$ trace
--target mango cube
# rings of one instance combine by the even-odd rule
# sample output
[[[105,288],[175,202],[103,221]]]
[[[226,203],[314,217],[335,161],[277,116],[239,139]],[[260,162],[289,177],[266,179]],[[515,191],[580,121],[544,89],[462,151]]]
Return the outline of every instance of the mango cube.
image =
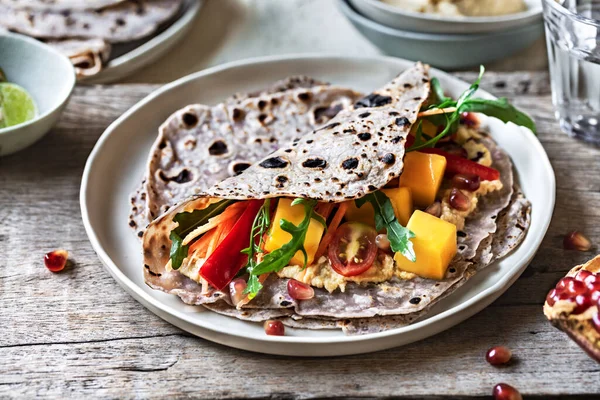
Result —
[[[407,228],[411,230],[415,235],[412,241],[416,255],[416,262],[411,262],[400,253],[396,253],[394,257],[397,267],[403,270],[414,273],[419,276],[432,279],[440,280],[444,278],[448,267],[451,261],[457,252],[457,231],[455,225],[440,219],[422,211],[417,210],[413,214],[408,223]]]
[[[417,152],[409,152],[404,159],[404,169],[400,177],[400,187],[407,187],[411,189],[414,204],[419,207],[427,207],[435,201],[436,195],[440,187],[446,168],[446,161],[445,157],[435,154],[428,154]]]
[[[282,247],[292,239],[292,235],[281,228],[279,220],[284,219],[292,223],[297,226],[301,223],[305,216],[305,208],[301,203],[294,206],[290,205],[294,199],[280,198],[277,207],[267,239],[265,243],[265,250],[271,252]],[[307,266],[313,263],[315,254],[318,249],[324,230],[324,226],[319,222],[312,218],[305,239],[304,246],[307,253]],[[304,265],[304,256],[302,252],[298,251],[290,261],[290,265]]]
[[[405,227],[413,211],[413,206],[411,188],[404,188],[395,188],[383,189],[382,192],[389,198],[394,210],[394,213],[399,222]],[[373,206],[369,203],[365,203],[362,207],[358,208],[354,201],[350,201],[345,216],[346,220],[360,222],[370,226],[375,227],[375,220]]]

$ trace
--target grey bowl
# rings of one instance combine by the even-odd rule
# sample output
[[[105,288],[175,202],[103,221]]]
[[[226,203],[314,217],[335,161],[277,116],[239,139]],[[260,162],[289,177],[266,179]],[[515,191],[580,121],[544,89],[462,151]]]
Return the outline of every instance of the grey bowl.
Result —
[[[530,46],[543,34],[544,29],[542,20],[526,26],[495,33],[451,34],[440,34],[405,31],[389,27],[373,21],[361,15],[345,0],[338,0],[339,7],[343,13],[362,34],[374,44],[388,54],[412,60],[425,62],[439,68],[448,69],[458,69],[476,66],[506,57]]]
[[[31,94],[38,108],[38,115],[32,120],[19,125],[0,129],[0,156],[11,154],[31,145],[45,135],[56,123],[68,101],[76,82],[74,69],[68,58],[46,45],[38,41],[22,35],[3,33],[0,36],[0,65],[10,82],[15,83],[23,87]]]

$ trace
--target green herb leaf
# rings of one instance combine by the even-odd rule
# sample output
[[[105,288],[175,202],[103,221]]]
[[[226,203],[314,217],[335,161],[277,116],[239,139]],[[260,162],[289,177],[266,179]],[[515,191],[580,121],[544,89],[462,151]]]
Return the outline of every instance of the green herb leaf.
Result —
[[[249,275],[247,286],[243,293],[248,294],[250,299],[254,298],[256,295],[263,287],[259,280],[257,275],[253,275],[253,271],[257,264],[255,258],[255,254],[262,251],[263,237],[270,225],[270,199],[266,199],[254,220],[252,227],[249,247],[241,251],[249,256],[245,268]],[[257,236],[259,239],[259,243],[257,246],[256,242]]]
[[[172,230],[169,236],[172,242],[170,252],[171,265],[174,270],[179,269],[184,259],[187,257],[189,246],[183,246],[182,244],[184,237],[198,227],[204,225],[210,219],[222,213],[224,209],[235,202],[235,200],[224,200],[217,203],[212,203],[205,209],[179,213],[174,216],[173,221],[178,223],[178,226]]]
[[[506,98],[502,98],[495,100],[478,99],[471,99],[463,104],[460,111],[463,112],[475,112],[482,113],[489,116],[497,118],[504,122],[512,122],[519,126],[523,126],[531,130],[535,134],[537,134],[536,126],[533,120],[526,114],[520,111],[510,104]]]
[[[416,262],[416,256],[413,245],[410,239],[415,237],[414,233],[400,224],[395,216],[393,207],[388,197],[382,191],[376,191],[365,196],[355,201],[357,207],[359,208],[367,202],[371,204],[375,212],[375,217],[376,229],[379,231],[385,228],[387,232],[388,239],[394,252],[399,252],[405,257],[412,262]]]
[[[280,248],[273,251],[265,255],[264,259],[252,270],[251,274],[256,275],[272,272],[278,272],[288,265],[290,261],[299,250],[304,254],[306,267],[307,255],[304,246],[305,239],[311,220],[316,214],[313,210],[318,201],[303,199],[297,199],[291,204],[302,204],[305,209],[305,216],[298,226],[284,219],[280,220],[280,227],[285,231],[292,235],[291,240]]]
[[[435,78],[431,79],[432,90],[440,102],[429,106],[428,109],[439,109],[455,107],[456,111],[449,113],[427,117],[426,118],[437,126],[445,125],[444,130],[434,137],[423,142],[420,137],[415,142],[407,151],[408,152],[430,147],[434,147],[441,139],[457,130],[461,115],[465,112],[478,112],[490,116],[498,118],[504,122],[512,122],[518,125],[526,127],[536,134],[537,132],[535,124],[531,118],[518,110],[513,106],[504,98],[496,100],[474,99],[472,97],[479,88],[482,77],[485,71],[484,67],[480,65],[480,74],[474,83],[464,92],[459,97],[457,101],[445,97],[439,81]]]
[[[183,239],[174,229],[171,233],[169,237],[172,243],[170,250],[170,255],[171,265],[173,269],[178,269],[182,265],[183,261],[188,255],[189,247],[188,245],[182,245]]]

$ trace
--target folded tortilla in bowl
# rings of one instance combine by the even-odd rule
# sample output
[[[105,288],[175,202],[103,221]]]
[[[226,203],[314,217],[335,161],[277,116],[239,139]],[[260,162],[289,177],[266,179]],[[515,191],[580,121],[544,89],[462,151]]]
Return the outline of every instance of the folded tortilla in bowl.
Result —
[[[405,143],[420,110],[431,94],[428,67],[418,64],[385,86],[355,103],[354,107],[342,111],[324,126],[314,130],[262,159],[237,176],[231,177],[200,193],[151,223],[143,236],[145,281],[153,288],[178,295],[188,304],[201,304],[217,312],[254,321],[277,318],[292,326],[312,328],[343,328],[349,333],[369,333],[411,322],[493,260],[494,234],[502,222],[504,231],[519,236],[509,244],[497,240],[496,247],[514,246],[522,236],[511,227],[511,218],[504,218],[503,210],[515,208],[524,217],[519,226],[528,225],[528,203],[514,200],[512,165],[507,155],[495,146],[491,139],[483,136],[476,139],[477,145],[484,146],[501,178],[496,188],[480,198],[478,207],[462,220],[454,255],[442,279],[428,279],[400,270],[395,262],[400,252],[408,258],[410,249],[396,250],[394,256],[380,247],[371,259],[368,269],[356,274],[341,275],[331,260],[334,240],[328,243],[325,238],[337,237],[335,220],[348,203],[365,198],[376,199],[373,208],[380,201],[388,201],[381,190],[402,174],[404,167]],[[281,249],[267,250],[269,238],[265,244],[266,254],[245,253],[258,258],[249,271],[248,286],[260,285],[261,289],[239,300],[226,284],[238,274],[241,267],[231,268],[225,280],[214,280],[210,273],[216,252],[210,236],[202,236],[205,225],[182,231],[183,221],[199,211],[209,214],[220,207],[229,211],[242,224],[251,208],[263,210],[268,198],[279,206],[289,208],[290,198],[297,199],[290,206],[305,208],[305,218],[286,228],[281,220],[274,222],[269,231],[270,238],[275,237],[277,222],[287,233],[311,224],[319,225],[319,218],[330,221],[328,234],[321,229],[322,240],[317,250],[308,251],[303,246],[305,265],[288,257],[284,265],[268,274],[260,266],[272,261]],[[314,286],[314,297],[302,300],[290,296],[288,286],[290,279]],[[190,247],[174,266],[174,242]],[[227,224],[224,220],[207,228],[216,233]],[[358,224],[350,235],[367,229]],[[333,277],[336,282],[334,286],[321,282]],[[353,254],[371,257],[354,248]],[[231,264],[239,264],[239,257],[233,256]],[[227,245],[236,241],[226,235]],[[354,263],[361,263],[364,259],[354,257]],[[274,215],[267,205],[266,215]],[[391,225],[387,225],[388,238],[391,234]],[[242,264],[249,265],[247,255]],[[181,236],[173,235],[179,229]],[[206,246],[210,251],[201,253]]]

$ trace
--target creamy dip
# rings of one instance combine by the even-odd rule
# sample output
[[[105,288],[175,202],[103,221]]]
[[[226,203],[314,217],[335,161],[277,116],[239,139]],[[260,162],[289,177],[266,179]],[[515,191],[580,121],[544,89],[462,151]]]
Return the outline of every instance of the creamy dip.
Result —
[[[445,16],[466,16],[473,17],[498,16],[518,13],[526,10],[526,3],[522,0],[504,0],[500,1],[496,0],[380,0],[385,3],[402,8],[409,11],[435,14]]]

